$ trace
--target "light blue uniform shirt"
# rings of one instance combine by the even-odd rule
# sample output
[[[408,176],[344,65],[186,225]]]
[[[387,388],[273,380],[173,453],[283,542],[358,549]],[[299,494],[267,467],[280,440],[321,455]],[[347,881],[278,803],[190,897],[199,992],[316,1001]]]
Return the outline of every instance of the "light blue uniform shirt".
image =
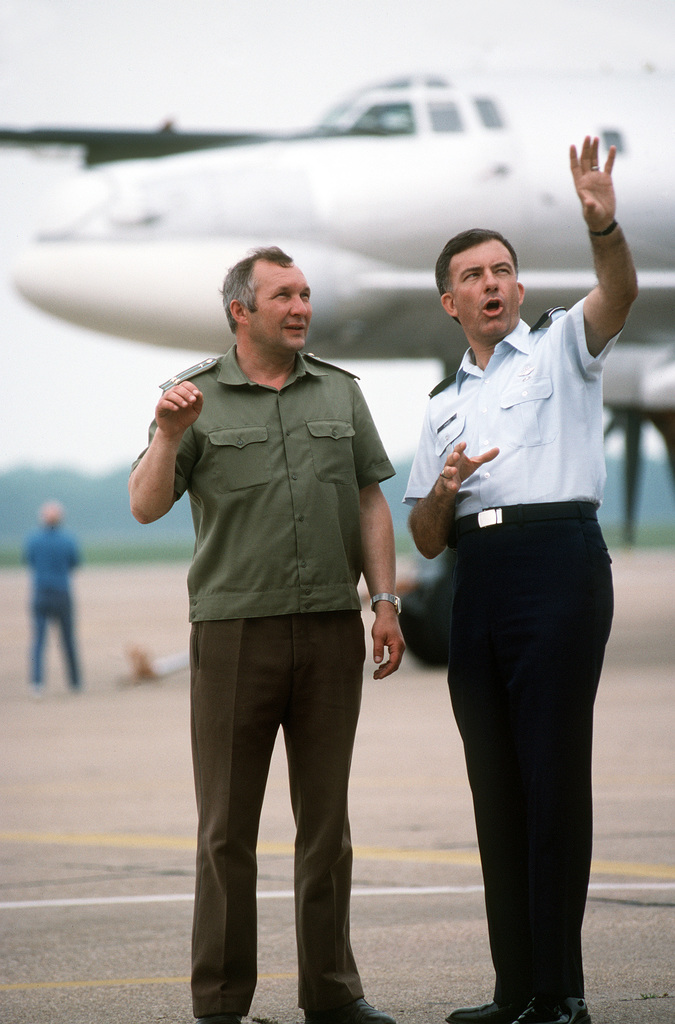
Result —
[[[404,500],[411,505],[429,493],[453,448],[463,440],[467,445],[466,453],[470,458],[497,446],[501,453],[463,482],[456,501],[456,518],[493,507],[580,499],[600,506],[606,477],[603,442],[602,367],[618,336],[612,339],[597,358],[590,355],[586,344],[582,300],[545,330],[531,332],[522,319],[512,333],[496,345],[485,371],[476,366],[470,348],[465,354],[454,383],[430,400]]]

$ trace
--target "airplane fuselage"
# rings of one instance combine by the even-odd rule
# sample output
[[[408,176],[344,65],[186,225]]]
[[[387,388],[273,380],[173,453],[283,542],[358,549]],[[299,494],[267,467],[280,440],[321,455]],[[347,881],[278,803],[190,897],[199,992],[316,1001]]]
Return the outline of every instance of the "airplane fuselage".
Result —
[[[517,75],[492,82],[463,81],[460,88],[417,82],[365,91],[335,114],[323,131],[291,139],[250,143],[225,149],[112,164],[81,172],[54,201],[47,224],[16,266],[16,286],[29,301],[55,316],[103,333],[168,346],[220,351],[232,344],[218,293],[225,272],[250,246],[278,243],[292,255],[312,285],[314,311],[309,348],[332,358],[457,358],[466,344],[442,310],[432,276],[436,258],[447,238],[473,225],[498,229],[517,249],[526,296],[523,313],[531,321],[550,305],[571,305],[595,284],[591,253],[569,169],[568,148],[588,134],[599,134],[605,151],[612,142],[619,148],[614,174],[619,201],[618,215],[634,254],[642,288],[626,333],[629,341],[660,344],[672,337],[672,312],[675,307],[675,192],[671,183],[675,138],[661,129],[662,112],[675,97],[674,79],[645,75],[629,77],[526,79]]]

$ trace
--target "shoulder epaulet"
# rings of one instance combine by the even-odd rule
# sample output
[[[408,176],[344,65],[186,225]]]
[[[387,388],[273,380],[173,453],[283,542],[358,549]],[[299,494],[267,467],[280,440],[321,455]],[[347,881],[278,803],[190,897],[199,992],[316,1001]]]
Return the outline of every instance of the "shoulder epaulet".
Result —
[[[329,362],[311,353],[302,353],[304,359],[305,359],[323,366],[329,367],[332,369],[338,370],[356,380],[360,379],[357,375],[343,367],[337,365]]]
[[[549,319],[552,322],[560,316],[567,312],[566,308],[561,306],[553,307],[545,311],[530,330],[531,334],[543,328]]]
[[[170,378],[170,379],[159,385],[163,392],[183,381],[187,380],[204,372],[212,367],[217,361],[217,357],[212,357],[206,359],[195,365]]]
[[[439,394],[455,382],[457,374],[455,371],[454,373],[450,375],[437,384],[429,394],[430,399]]]

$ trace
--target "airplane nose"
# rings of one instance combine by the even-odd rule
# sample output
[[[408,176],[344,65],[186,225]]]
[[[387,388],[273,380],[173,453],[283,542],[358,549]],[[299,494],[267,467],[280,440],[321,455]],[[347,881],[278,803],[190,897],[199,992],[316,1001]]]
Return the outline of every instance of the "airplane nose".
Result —
[[[161,245],[86,241],[70,242],[48,241],[35,243],[21,254],[13,270],[14,285],[24,298],[43,311],[72,323],[110,335],[174,347],[188,347],[195,335],[199,336],[205,349],[229,347],[231,340],[219,292],[225,271],[254,243],[248,239],[228,241],[165,242]]]

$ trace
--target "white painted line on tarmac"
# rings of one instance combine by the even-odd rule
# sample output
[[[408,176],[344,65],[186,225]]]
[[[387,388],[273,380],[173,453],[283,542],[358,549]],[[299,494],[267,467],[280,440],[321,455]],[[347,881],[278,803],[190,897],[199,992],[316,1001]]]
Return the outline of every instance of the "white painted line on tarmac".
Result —
[[[7,902],[0,903],[0,910],[75,907],[134,904],[164,903],[173,902],[184,902],[193,901],[193,894],[167,894],[165,895],[150,895],[107,897],[75,898],[54,899]]]
[[[17,910],[51,908],[99,906],[183,902],[193,902],[193,894],[167,894],[55,899],[0,902],[0,910]],[[465,885],[459,886],[374,887],[356,887],[352,889],[352,897],[375,896],[465,895],[483,892],[483,885]],[[632,891],[636,892],[651,891],[675,891],[675,882],[655,882],[613,883],[590,883],[589,891],[594,892]],[[292,899],[294,894],[292,890],[264,890],[258,892],[257,899]]]

